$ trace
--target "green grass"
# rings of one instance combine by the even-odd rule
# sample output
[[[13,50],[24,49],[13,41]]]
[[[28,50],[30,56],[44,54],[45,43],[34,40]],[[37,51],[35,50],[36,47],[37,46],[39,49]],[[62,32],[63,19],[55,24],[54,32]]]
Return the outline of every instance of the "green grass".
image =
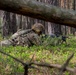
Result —
[[[64,44],[66,43],[59,45],[55,46],[51,46],[51,45],[44,47],[46,46],[34,46],[29,48],[27,47],[16,46],[16,47],[11,46],[9,47],[3,47],[2,50],[7,53],[25,62],[30,61],[33,55],[34,55],[33,61],[42,62],[46,62],[51,64],[52,63],[60,64],[62,65],[67,59],[69,55],[73,52],[75,53],[74,56],[69,63],[69,65],[67,66],[74,68],[72,67],[76,66],[76,37],[71,37],[71,39],[66,40],[68,41],[68,45]],[[18,62],[14,60],[8,56],[4,55],[0,53],[0,75],[14,75],[14,73],[17,73],[20,72],[18,73],[22,72],[20,73],[24,72],[23,66]],[[30,75],[36,75],[35,72],[37,73],[37,71],[33,70],[29,70]],[[65,75],[69,75],[69,73],[67,72],[65,72]],[[47,74],[47,75],[51,74],[50,73],[48,70],[49,74]],[[41,73],[40,75],[42,75]]]

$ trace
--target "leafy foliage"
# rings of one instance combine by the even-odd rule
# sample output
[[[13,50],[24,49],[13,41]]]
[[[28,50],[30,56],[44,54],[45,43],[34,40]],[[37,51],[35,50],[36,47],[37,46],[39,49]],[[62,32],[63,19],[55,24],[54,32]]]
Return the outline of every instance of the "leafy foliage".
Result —
[[[62,43],[64,44],[60,44],[56,46],[55,46],[48,44],[46,47],[45,45],[39,46],[34,46],[29,48],[27,47],[16,46],[16,47],[11,46],[9,47],[3,47],[2,50],[7,53],[25,62],[30,61],[33,55],[34,55],[33,61],[43,62],[54,63],[59,64],[63,64],[68,57],[73,51],[75,54],[73,58],[70,62],[69,65],[70,67],[74,67],[76,62],[76,56],[75,58],[76,54],[76,37],[70,37],[72,38],[68,39],[67,38],[68,44]],[[24,71],[23,66],[18,62],[14,60],[8,56],[4,55],[0,53],[0,71],[1,75],[13,75],[17,73],[23,73]],[[29,74],[30,73],[34,73],[35,75],[35,72],[38,72],[34,70],[30,70]],[[55,72],[54,70],[49,71],[51,70],[47,71],[50,73],[48,75],[52,72],[50,71]],[[64,73],[67,75],[69,75],[69,73],[67,72]],[[50,39],[46,40],[49,42],[51,39],[49,40]]]

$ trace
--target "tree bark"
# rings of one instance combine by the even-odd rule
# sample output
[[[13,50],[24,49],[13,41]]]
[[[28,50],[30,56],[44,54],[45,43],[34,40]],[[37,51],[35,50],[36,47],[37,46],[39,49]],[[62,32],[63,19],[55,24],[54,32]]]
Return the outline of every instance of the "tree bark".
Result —
[[[3,34],[3,38],[9,37],[7,36],[9,35],[11,31],[9,30],[11,29],[10,26],[11,22],[10,17],[10,12],[6,12],[5,10],[3,20],[3,31],[2,29],[3,33],[2,36]]]
[[[0,0],[0,9],[12,12],[24,15],[29,16],[35,18],[41,19],[47,21],[56,23],[66,25],[73,27],[75,27],[76,29],[76,11],[66,10],[62,8],[55,7],[55,6],[43,3],[38,2],[33,0],[24,0],[26,1],[22,0]]]

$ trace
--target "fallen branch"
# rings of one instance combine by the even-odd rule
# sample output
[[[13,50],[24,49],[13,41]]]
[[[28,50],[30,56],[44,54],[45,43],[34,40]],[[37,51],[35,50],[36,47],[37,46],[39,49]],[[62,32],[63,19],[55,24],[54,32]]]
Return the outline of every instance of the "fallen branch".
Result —
[[[35,18],[41,19],[47,21],[59,24],[67,25],[73,27],[75,27],[76,29],[76,11],[60,8],[56,6],[50,5],[52,4],[47,4],[43,3],[33,0],[0,0],[0,9],[3,10],[11,12],[20,14]]]
[[[0,49],[0,53],[1,53],[8,56],[12,58],[23,65],[24,67],[24,75],[28,75],[28,69],[30,68],[34,68],[38,70],[39,70],[39,69],[33,66],[30,66],[33,64],[31,62],[33,58],[34,56],[32,58],[30,61],[30,62],[28,62],[24,63],[24,62],[14,57],[9,54],[6,53],[1,50]]]
[[[64,66],[57,64],[53,64],[45,63],[41,62],[43,63],[39,62],[41,63],[37,62],[31,62],[32,60],[29,62],[24,63],[24,62],[6,53],[1,50],[0,49],[0,53],[1,53],[8,56],[12,58],[23,65],[24,67],[24,71],[25,69],[24,74],[24,75],[28,75],[28,69],[31,68],[37,69],[40,70],[38,68],[34,67],[34,65],[44,67],[52,68],[56,68],[60,70],[60,68],[63,73],[64,69],[66,71],[72,72],[72,73],[76,74],[76,69],[71,68],[67,67],[66,66],[71,58],[72,58],[74,54],[71,55],[63,65]],[[33,57],[32,58],[33,60]],[[33,66],[32,67],[32,65],[33,65]]]
[[[68,58],[64,64],[62,66],[58,75],[62,75],[62,74],[65,70],[66,66],[68,65],[70,60],[73,58],[74,54],[73,52]]]
[[[22,61],[14,57],[9,54],[6,53],[1,50],[0,49],[0,53],[1,53],[8,56],[12,58],[23,65],[24,65],[26,64]]]
[[[35,62],[33,64],[37,65],[38,66],[46,67],[51,68],[56,68],[60,70],[62,66],[63,65],[55,64],[54,64],[42,63],[44,62],[41,63]],[[74,73],[75,72],[73,68],[66,67],[65,70],[66,71]]]

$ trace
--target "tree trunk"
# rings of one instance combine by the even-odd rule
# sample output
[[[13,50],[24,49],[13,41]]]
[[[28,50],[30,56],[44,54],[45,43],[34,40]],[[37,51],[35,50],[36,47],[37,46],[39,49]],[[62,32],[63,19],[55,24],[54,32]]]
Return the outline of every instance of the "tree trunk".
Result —
[[[51,24],[53,31],[53,33],[57,35],[57,34],[61,35],[62,33],[61,29],[61,25],[53,23],[52,22],[52,26]],[[53,0],[51,1],[52,5],[59,6],[59,0]]]
[[[12,16],[11,23],[11,27],[10,25],[11,29],[11,34],[12,32],[14,34],[17,30],[16,19],[16,14],[11,14]]]
[[[76,10],[76,0],[73,0],[73,10]],[[73,33],[76,37],[76,28],[73,28]]]
[[[60,24],[68,25],[69,26],[76,27],[76,12],[72,10],[71,12],[71,10],[67,10],[53,6],[48,4],[42,3],[32,0],[24,0],[26,1],[22,0],[0,0],[0,9],[12,12],[16,13],[21,14],[35,18],[36,18],[48,21]]]
[[[3,20],[3,32],[2,30],[3,34],[2,32],[3,38],[6,38],[10,33],[10,22],[11,24],[10,17],[10,12],[6,12],[5,10]]]

